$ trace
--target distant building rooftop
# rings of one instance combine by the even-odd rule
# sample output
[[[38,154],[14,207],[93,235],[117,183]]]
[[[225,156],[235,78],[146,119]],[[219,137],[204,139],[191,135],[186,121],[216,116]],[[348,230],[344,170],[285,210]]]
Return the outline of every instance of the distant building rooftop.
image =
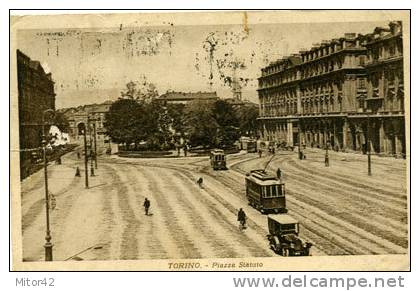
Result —
[[[157,99],[161,101],[176,102],[186,102],[196,100],[215,100],[219,99],[216,92],[168,92],[158,97]]]

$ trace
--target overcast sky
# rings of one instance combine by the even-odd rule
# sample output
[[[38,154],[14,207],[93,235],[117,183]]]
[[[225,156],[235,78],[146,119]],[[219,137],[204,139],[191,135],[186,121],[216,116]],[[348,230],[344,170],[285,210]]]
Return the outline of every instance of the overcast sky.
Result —
[[[341,37],[347,32],[362,33],[371,33],[376,26],[387,26],[387,22],[357,22],[352,23],[270,24],[249,25],[249,31],[244,31],[243,25],[229,25],[219,26],[209,25],[187,26],[165,25],[153,27],[139,27],[135,28],[119,27],[103,30],[76,29],[56,30],[20,30],[18,34],[17,47],[32,59],[40,61],[46,70],[51,71],[55,86],[57,108],[75,106],[118,98],[119,93],[127,82],[145,78],[156,85],[160,94],[168,90],[181,91],[207,91],[211,89],[209,84],[210,68],[209,53],[202,47],[209,34],[214,33],[218,41],[214,55],[215,59],[213,65],[214,83],[212,88],[221,98],[231,97],[229,88],[220,79],[214,63],[223,59],[226,53],[232,51],[237,59],[244,60],[246,67],[237,72],[238,77],[249,78],[250,82],[243,88],[244,98],[257,102],[257,86],[256,79],[259,75],[261,67],[267,63],[267,59],[273,61],[283,56],[298,52],[301,48],[308,49],[315,43]]]

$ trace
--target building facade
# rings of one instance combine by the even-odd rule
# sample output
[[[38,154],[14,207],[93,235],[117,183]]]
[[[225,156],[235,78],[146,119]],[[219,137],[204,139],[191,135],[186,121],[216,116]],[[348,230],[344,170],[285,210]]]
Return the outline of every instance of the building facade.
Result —
[[[20,156],[21,176],[26,177],[25,171],[29,166],[31,162],[32,149],[37,149],[41,146],[43,131],[43,114],[47,109],[55,110],[55,102],[54,83],[52,79],[51,73],[46,73],[41,65],[39,61],[32,60],[21,51],[17,50],[17,71],[19,118],[19,134]],[[44,132],[48,132],[49,129],[46,124]]]
[[[341,39],[335,39],[317,44],[309,50],[279,60],[262,69],[262,75],[259,79],[260,121],[260,134],[263,139],[293,146],[300,143],[307,146],[323,148],[327,146],[338,151],[348,151],[365,152],[369,149],[376,153],[399,156],[405,156],[404,107],[404,99],[402,57],[402,38],[400,22],[392,22],[389,28],[378,28],[370,35],[345,34]]]
[[[401,23],[397,22],[391,22],[388,28],[377,28],[372,34],[368,35],[368,41],[366,45],[368,52],[368,58],[366,66],[367,72],[367,95],[364,101],[365,111],[370,117],[369,128],[372,143],[372,147],[375,152],[393,155],[405,155],[406,150],[405,139],[404,105],[405,101],[404,96],[403,49]]]
[[[105,146],[109,143],[109,139],[106,134],[105,125],[105,115],[109,110],[112,104],[112,101],[108,101],[101,104],[93,104],[81,106],[74,108],[69,108],[61,110],[69,121],[70,131],[69,133],[72,140],[80,142],[84,141],[83,140],[83,130],[85,127],[88,128],[87,134],[88,136],[88,142],[93,134],[93,126],[95,123],[96,131],[97,146]]]

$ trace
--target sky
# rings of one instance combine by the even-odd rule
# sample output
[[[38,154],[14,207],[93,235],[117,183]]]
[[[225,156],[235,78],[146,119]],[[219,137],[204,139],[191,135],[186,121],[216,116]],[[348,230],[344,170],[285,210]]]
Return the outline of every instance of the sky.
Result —
[[[257,81],[261,68],[270,62],[293,53],[297,53],[302,49],[310,49],[314,43],[341,37],[346,33],[371,33],[376,26],[387,26],[388,22],[349,22],[347,23],[321,23],[265,24],[249,25],[246,30],[242,25],[176,25],[169,23],[151,27],[118,27],[99,29],[32,29],[19,30],[17,34],[17,48],[34,60],[38,60],[46,71],[50,71],[55,84],[56,108],[63,108],[117,99],[128,82],[146,80],[156,85],[158,92],[162,94],[169,90],[187,92],[216,90],[220,98],[232,98],[230,87],[219,75],[232,76],[234,71],[226,65],[233,60],[245,64],[235,73],[238,78],[250,79],[242,84],[243,98],[257,103]],[[214,45],[213,62],[205,42],[211,34]],[[223,66],[221,70],[217,70],[217,62]],[[210,72],[213,72],[213,79],[210,79]]]

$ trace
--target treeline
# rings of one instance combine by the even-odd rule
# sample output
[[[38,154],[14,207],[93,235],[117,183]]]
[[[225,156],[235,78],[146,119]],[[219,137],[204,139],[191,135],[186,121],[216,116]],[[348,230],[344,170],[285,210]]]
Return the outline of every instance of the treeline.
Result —
[[[165,104],[155,98],[144,99],[140,98],[123,97],[114,102],[106,116],[105,127],[113,142],[121,143],[127,146],[132,146],[134,150],[142,149],[153,150],[165,150],[176,147],[183,140],[193,147],[202,146],[206,148],[217,147],[223,148],[232,146],[235,141],[242,135],[256,136],[256,119],[258,115],[258,109],[251,105],[246,104],[235,108],[229,103],[223,100],[213,101],[192,101],[186,104]]]

